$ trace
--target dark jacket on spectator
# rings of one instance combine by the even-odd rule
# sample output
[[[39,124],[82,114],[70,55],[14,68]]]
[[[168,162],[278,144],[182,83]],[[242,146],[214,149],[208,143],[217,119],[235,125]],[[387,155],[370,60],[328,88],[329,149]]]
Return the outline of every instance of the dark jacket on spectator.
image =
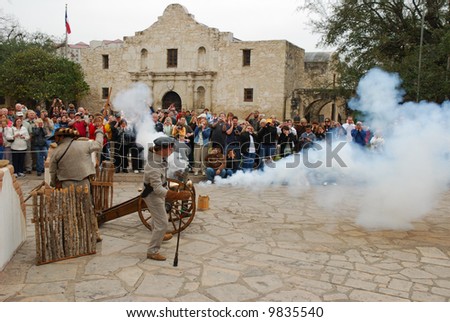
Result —
[[[32,145],[36,147],[42,147],[47,146],[47,137],[46,139],[47,134],[44,128],[42,127],[33,127],[32,130],[33,134],[32,139]]]

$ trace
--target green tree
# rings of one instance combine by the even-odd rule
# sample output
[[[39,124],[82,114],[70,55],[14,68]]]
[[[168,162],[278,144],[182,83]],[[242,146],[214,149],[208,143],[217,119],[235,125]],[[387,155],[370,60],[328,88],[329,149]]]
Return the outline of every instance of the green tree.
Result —
[[[49,52],[55,52],[55,45],[58,41],[45,34],[38,32],[31,34],[22,29],[18,22],[12,17],[4,16],[6,17],[0,16],[0,65],[10,56],[15,53],[19,52],[31,47],[41,48]]]
[[[449,60],[450,54],[450,16],[448,0],[337,0],[332,2],[328,1],[307,1],[299,9],[309,11],[314,17],[311,21],[315,31],[322,34],[321,45],[336,47],[336,53],[339,63],[337,69],[341,76],[340,84],[347,88],[354,88],[363,74],[373,67],[377,66],[389,71],[398,72],[404,81],[403,86],[406,91],[406,100],[414,100],[418,95],[418,81],[420,80],[420,99],[424,99],[442,102],[450,92]],[[423,45],[421,46],[422,21],[423,21]],[[421,50],[421,66],[419,74],[419,58]]]
[[[75,101],[86,95],[89,89],[80,66],[64,58],[52,54],[41,48],[30,47],[21,52],[15,53],[9,56],[0,67],[0,85],[5,95],[13,97],[20,100],[26,100],[31,99],[37,102],[42,102],[55,96],[57,96],[67,101]]]
[[[89,89],[84,80],[84,76],[80,66],[56,55],[56,48],[61,45],[61,41],[40,32],[29,33],[23,29],[14,17],[0,16],[0,95],[9,97],[26,102],[32,101],[38,103],[50,99],[54,96],[60,97],[67,101],[75,101],[81,99]]]

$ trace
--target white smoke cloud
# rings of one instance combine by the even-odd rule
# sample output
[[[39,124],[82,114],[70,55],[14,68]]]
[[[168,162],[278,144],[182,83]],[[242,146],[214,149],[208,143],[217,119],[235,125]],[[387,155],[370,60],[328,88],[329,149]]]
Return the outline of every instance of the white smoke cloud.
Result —
[[[166,135],[155,130],[155,124],[152,119],[150,107],[153,101],[151,90],[146,84],[138,82],[139,83],[134,83],[128,88],[120,91],[114,98],[112,102],[115,109],[119,109],[129,125],[135,127],[137,134],[136,142],[140,144],[144,147],[144,160],[147,160],[148,152],[148,148],[156,138]],[[176,170],[184,169],[185,164],[174,158],[174,153],[168,159],[171,177],[172,177]]]
[[[154,126],[155,125],[151,116],[151,112],[149,108],[153,102],[151,90],[146,84],[138,82],[139,83],[133,83],[129,88],[119,91],[112,101],[115,110],[120,110],[122,115],[127,121],[129,125],[135,126],[137,134],[136,142],[140,144],[144,147],[145,155],[145,160],[147,157],[148,146],[155,139],[161,135],[161,133],[157,133]]]
[[[365,227],[379,229],[410,229],[414,221],[423,218],[436,204],[440,196],[447,188],[450,178],[450,146],[449,135],[445,132],[450,120],[450,111],[447,103],[440,106],[434,103],[422,102],[418,104],[411,102],[401,104],[401,96],[403,92],[399,87],[401,82],[397,74],[389,74],[379,69],[373,69],[361,80],[358,89],[358,99],[353,101],[353,108],[366,112],[369,116],[365,123],[376,125],[374,130],[381,129],[387,134],[385,148],[385,154],[375,158],[367,152],[363,155],[366,165],[364,176],[367,183],[367,191],[363,199],[363,203],[357,222]]]
[[[413,222],[422,218],[435,206],[443,192],[447,189],[450,182],[450,136],[447,131],[450,120],[450,103],[446,102],[441,106],[435,103],[423,102],[417,104],[412,102],[401,103],[404,92],[401,88],[401,80],[397,74],[390,74],[377,68],[371,70],[361,79],[357,91],[358,96],[350,101],[351,108],[364,112],[365,117],[364,124],[369,126],[372,133],[383,133],[385,143],[383,153],[377,153],[348,144],[339,151],[339,156],[347,167],[334,163],[330,166],[323,165],[314,169],[305,165],[301,155],[292,156],[277,162],[275,168],[266,168],[264,172],[241,173],[225,180],[217,180],[217,184],[228,184],[244,186],[254,189],[264,189],[271,185],[283,184],[308,189],[310,184],[318,184],[336,181],[340,185],[345,185],[347,189],[364,192],[359,208],[357,223],[368,229],[411,229]],[[330,189],[325,198],[321,194],[320,203],[325,207],[333,208],[345,198],[340,189]],[[313,163],[317,160],[326,161],[326,149],[309,154],[309,161]],[[291,159],[301,160],[295,167],[287,167]],[[303,190],[293,189],[298,192]]]

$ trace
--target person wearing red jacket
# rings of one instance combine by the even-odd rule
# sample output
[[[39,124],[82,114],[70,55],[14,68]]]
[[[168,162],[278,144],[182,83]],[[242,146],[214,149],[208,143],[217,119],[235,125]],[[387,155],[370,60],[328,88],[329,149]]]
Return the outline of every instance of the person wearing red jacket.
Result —
[[[73,129],[78,131],[80,137],[87,137],[87,128],[88,124],[87,123],[82,117],[82,113],[79,112],[75,114],[74,120],[73,120],[69,123],[69,127],[70,127]]]

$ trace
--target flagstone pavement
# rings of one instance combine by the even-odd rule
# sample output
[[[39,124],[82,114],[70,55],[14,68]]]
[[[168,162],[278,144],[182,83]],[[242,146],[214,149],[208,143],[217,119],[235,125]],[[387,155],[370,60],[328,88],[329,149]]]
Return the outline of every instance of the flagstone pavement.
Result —
[[[287,186],[274,187],[269,190],[253,191],[246,188],[196,184],[197,195],[209,195],[209,210],[196,212],[194,220],[181,235],[178,267],[172,266],[176,243],[176,238],[164,243],[161,252],[169,258],[166,262],[159,262],[146,259],[146,250],[151,232],[141,223],[137,212],[101,225],[102,242],[97,244],[97,254],[37,266],[33,225],[31,221],[31,207],[27,207],[27,240],[0,274],[0,301],[43,301],[48,302],[73,301],[179,301],[183,302],[230,301],[450,301],[450,190],[445,193],[439,203],[425,218],[413,223],[413,229],[408,231],[372,231],[363,229],[355,223],[358,194],[352,193],[353,197],[332,210],[322,208],[314,193],[332,189],[352,189],[344,186],[315,186],[298,196],[291,195]],[[137,195],[142,175],[128,174],[137,180],[118,179],[114,184],[114,205]],[[24,196],[41,181],[31,175],[21,180]]]

